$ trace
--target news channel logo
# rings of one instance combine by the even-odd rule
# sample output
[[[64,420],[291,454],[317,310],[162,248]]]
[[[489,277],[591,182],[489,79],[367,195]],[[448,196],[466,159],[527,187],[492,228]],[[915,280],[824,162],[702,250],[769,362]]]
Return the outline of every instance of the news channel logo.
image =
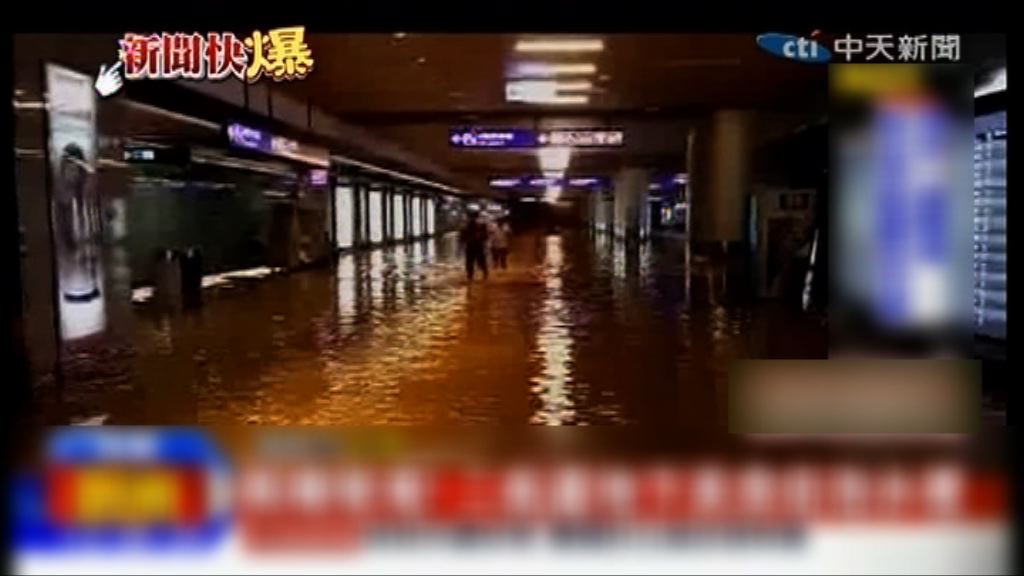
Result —
[[[826,47],[812,39],[781,33],[765,33],[757,36],[756,41],[759,47],[775,56],[795,61],[811,63],[825,63],[831,60],[832,54]]]

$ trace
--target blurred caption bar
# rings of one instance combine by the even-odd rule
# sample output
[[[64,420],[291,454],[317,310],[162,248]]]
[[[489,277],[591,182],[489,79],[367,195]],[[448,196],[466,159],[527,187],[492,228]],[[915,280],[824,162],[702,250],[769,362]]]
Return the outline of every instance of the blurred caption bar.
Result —
[[[968,70],[957,65],[873,64],[839,64],[830,66],[831,136],[834,244],[833,271],[833,349],[960,355],[971,326],[973,299],[972,240],[973,163],[972,103],[973,81]]]
[[[780,457],[764,453],[634,458],[630,454],[549,458],[473,451],[506,440],[502,431],[285,429],[281,430],[119,429],[58,430],[50,439],[38,475],[22,475],[15,534],[17,573],[338,573],[493,572],[500,558],[501,572],[794,573],[1005,572],[1008,487],[1001,472],[971,466],[948,453],[910,459],[894,454],[865,459],[853,457],[821,458],[803,452]],[[545,430],[549,442],[569,447],[590,442],[595,430]],[[96,471],[118,470],[97,480]],[[88,488],[99,480],[103,490]]]
[[[978,431],[980,412],[980,368],[975,361],[927,359],[912,360],[832,358],[828,360],[809,360],[735,361],[730,373],[729,406],[729,427],[731,432],[745,434],[852,435],[878,435],[889,437],[902,435],[969,434]]]

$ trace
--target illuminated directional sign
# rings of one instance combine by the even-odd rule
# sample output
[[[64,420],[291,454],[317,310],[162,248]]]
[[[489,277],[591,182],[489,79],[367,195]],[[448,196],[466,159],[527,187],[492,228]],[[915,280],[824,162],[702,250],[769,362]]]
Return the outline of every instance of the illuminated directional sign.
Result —
[[[456,129],[450,131],[449,142],[453,147],[466,148],[501,149],[520,148],[532,148],[537,146],[537,136],[534,130],[516,128],[496,129],[472,129]]]
[[[530,186],[542,187],[553,186],[560,186],[563,180],[558,178],[540,177],[532,178],[527,181]]]
[[[538,136],[538,143],[543,146],[564,146],[581,148],[590,147],[615,147],[622,146],[624,142],[624,134],[622,130],[607,130],[573,129],[571,130],[552,130],[541,132]]]
[[[127,162],[151,162],[156,160],[156,152],[154,148],[130,148],[126,147],[123,152],[123,159]]]
[[[229,143],[233,146],[259,152],[325,168],[329,166],[329,155],[327,149],[321,147],[298,142],[294,140],[241,124],[235,123],[227,126],[227,134]]]
[[[500,149],[516,149],[546,147],[545,146],[586,148],[619,147],[624,144],[624,134],[622,130],[597,129],[563,129],[538,131],[520,128],[461,128],[451,130],[449,136],[449,145],[459,148]]]
[[[546,187],[550,186],[571,187],[582,188],[599,186],[608,184],[608,178],[599,176],[578,176],[567,178],[557,178],[538,176],[529,176],[525,177],[503,177],[493,178],[489,180],[490,187],[495,188]]]
[[[188,147],[178,146],[154,146],[143,144],[126,144],[122,151],[122,158],[124,162],[131,163],[147,164],[152,163],[175,164],[188,162],[190,154]]]
[[[494,188],[512,188],[520,186],[522,183],[521,179],[517,178],[496,178],[490,180],[490,186]]]

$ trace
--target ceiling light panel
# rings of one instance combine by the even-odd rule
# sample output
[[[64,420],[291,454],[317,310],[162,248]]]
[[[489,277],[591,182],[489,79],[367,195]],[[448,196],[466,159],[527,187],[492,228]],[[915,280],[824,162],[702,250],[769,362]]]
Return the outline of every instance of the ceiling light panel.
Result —
[[[572,152],[571,148],[561,147],[546,147],[538,150],[538,156],[542,172],[564,172],[568,167]]]
[[[537,39],[525,40],[526,39],[517,41],[515,47],[515,51],[523,53],[567,53],[590,52],[601,52],[604,48],[604,42],[600,39]]]
[[[506,101],[514,102],[541,103],[560,100],[562,96],[581,96],[577,94],[566,94],[566,92],[585,91],[593,88],[592,82],[585,80],[572,80],[568,81],[550,80],[514,80],[506,83]],[[581,98],[569,98],[569,102],[579,102]]]
[[[596,65],[592,63],[558,63],[536,62],[524,62],[519,64],[514,68],[519,77],[541,77],[545,78],[550,77],[570,75],[589,75],[594,74],[598,71]]]

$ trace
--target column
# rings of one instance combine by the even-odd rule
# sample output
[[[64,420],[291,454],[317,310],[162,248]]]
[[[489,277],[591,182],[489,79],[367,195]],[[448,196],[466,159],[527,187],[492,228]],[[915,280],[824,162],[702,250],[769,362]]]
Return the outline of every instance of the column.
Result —
[[[688,140],[688,185],[692,211],[691,217],[693,246],[699,252],[729,252],[740,249],[745,237],[745,218],[749,193],[750,151],[750,134],[751,118],[748,112],[733,110],[720,110],[690,132]]]
[[[589,232],[596,232],[598,223],[599,193],[591,191],[589,196],[585,197],[585,219]]]
[[[647,203],[648,187],[650,179],[650,171],[642,168],[627,168],[620,171],[616,176],[613,184],[614,206],[614,215],[613,220],[615,237],[629,241],[646,239],[649,222],[649,217]]]

